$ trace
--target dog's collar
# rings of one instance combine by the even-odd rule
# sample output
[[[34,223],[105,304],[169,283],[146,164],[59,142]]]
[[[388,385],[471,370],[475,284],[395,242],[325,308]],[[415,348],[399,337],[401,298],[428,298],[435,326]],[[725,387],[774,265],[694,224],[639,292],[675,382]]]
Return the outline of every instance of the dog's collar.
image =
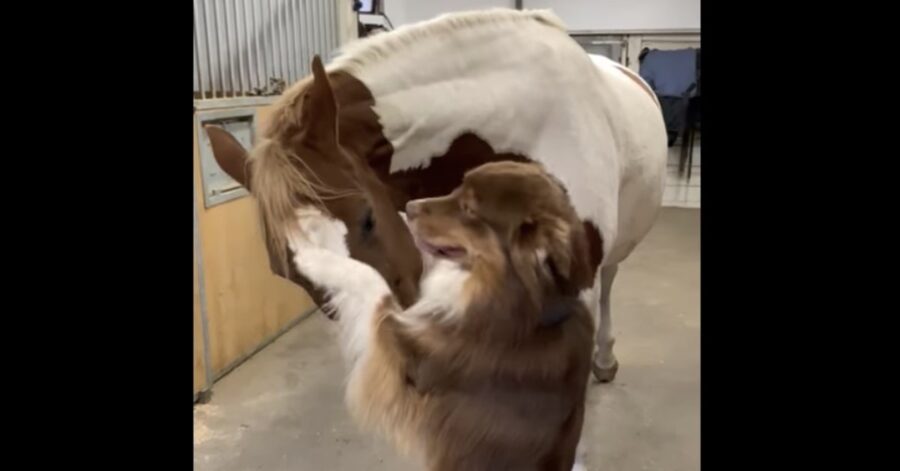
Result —
[[[553,299],[546,303],[542,311],[538,322],[540,327],[551,327],[556,326],[566,321],[572,315],[573,311],[571,304],[567,300],[561,299]]]

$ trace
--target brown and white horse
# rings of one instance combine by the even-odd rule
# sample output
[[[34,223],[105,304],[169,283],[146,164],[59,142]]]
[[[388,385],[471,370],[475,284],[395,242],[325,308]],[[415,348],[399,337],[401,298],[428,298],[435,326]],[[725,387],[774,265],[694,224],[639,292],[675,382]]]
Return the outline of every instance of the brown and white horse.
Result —
[[[219,165],[256,196],[265,226],[272,270],[306,288],[321,306],[325,295],[295,270],[285,231],[295,222],[297,209],[322,211],[343,224],[308,236],[376,269],[406,308],[415,301],[422,267],[420,257],[400,213],[409,200],[447,194],[460,184],[466,171],[485,163],[506,160],[539,162],[564,185],[588,235],[594,281],[581,295],[598,320],[593,372],[600,381],[612,381],[619,366],[613,352],[610,293],[617,268],[649,231],[660,208],[665,175],[666,135],[658,102],[648,86],[634,72],[605,58],[589,56],[567,33],[559,18],[546,11],[496,10],[451,14],[352,43],[325,69],[317,57],[313,62],[313,75],[296,83],[282,95],[259,142],[249,154],[223,129],[206,128]]]

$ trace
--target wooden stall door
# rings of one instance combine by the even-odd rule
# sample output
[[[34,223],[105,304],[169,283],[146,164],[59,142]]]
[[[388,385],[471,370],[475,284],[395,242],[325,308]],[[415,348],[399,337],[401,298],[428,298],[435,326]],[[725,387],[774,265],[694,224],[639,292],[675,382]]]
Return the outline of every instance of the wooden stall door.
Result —
[[[204,130],[195,129],[194,166],[195,203],[197,207],[205,299],[206,319],[208,323],[209,361],[213,380],[247,357],[306,313],[315,309],[315,305],[303,289],[284,279],[274,275],[271,271],[261,229],[256,204],[252,197],[246,196],[206,208],[204,202],[200,172],[198,135]],[[257,131],[261,120],[257,109]]]

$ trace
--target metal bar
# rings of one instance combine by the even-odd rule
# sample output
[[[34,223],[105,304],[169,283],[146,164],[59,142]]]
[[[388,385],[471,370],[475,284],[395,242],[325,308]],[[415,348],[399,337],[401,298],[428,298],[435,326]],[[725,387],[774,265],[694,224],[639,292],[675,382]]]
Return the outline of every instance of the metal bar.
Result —
[[[297,41],[294,40],[297,36],[297,27],[296,14],[294,11],[294,2],[287,0],[284,7],[286,13],[287,23],[287,34],[288,48],[291,52],[288,58],[291,65],[291,73],[286,85],[289,86],[297,79],[297,63],[300,61],[296,58],[299,53],[297,50]]]
[[[324,50],[325,56],[324,60],[326,61],[331,57],[331,53],[333,49],[333,34],[334,28],[332,10],[333,2],[326,1],[324,4],[324,13],[323,17],[325,34],[323,38],[324,42]]]
[[[197,5],[197,1],[195,0],[194,3],[194,35],[193,33],[194,44],[195,64],[197,72],[198,91],[201,98],[205,97],[202,71],[201,68],[199,38],[198,39],[199,33],[197,19],[198,10]]]
[[[235,28],[236,32],[235,36],[238,67],[238,74],[240,86],[240,96],[246,96],[246,91],[250,89],[248,85],[249,81],[249,64],[244,56],[246,49],[246,32],[244,28],[245,24],[243,16],[243,9],[238,9],[238,2],[242,0],[234,0],[233,8],[235,15]]]
[[[684,34],[701,35],[701,29],[685,28],[675,28],[673,29],[623,29],[591,30],[570,30],[569,35],[641,35],[664,35],[671,34],[680,35]]]
[[[268,69],[270,65],[269,57],[268,38],[267,30],[268,18],[265,14],[265,3],[259,2],[258,21],[261,46],[260,49],[260,57],[262,64],[261,70],[263,79],[261,85],[264,89],[268,81]]]
[[[197,111],[230,108],[253,106],[264,106],[273,104],[279,98],[275,96],[250,96],[246,97],[222,98],[199,100],[195,100],[194,106]]]
[[[342,34],[341,30],[342,26],[341,12],[340,10],[342,3],[335,3],[333,6],[334,15],[334,19],[333,24],[335,29],[334,36],[334,49],[337,50],[342,46],[341,41]]]
[[[311,0],[312,13],[311,20],[312,29],[313,37],[312,46],[315,53],[321,56],[321,47],[319,39],[320,31],[319,25],[320,23],[320,18],[318,4],[319,2],[316,0]]]
[[[285,72],[284,66],[283,47],[281,31],[281,26],[279,22],[279,17],[280,9],[279,0],[274,0],[274,7],[272,19],[273,19],[273,32],[277,47],[276,59],[278,66],[278,72],[277,77],[283,79]]]
[[[322,47],[323,62],[327,62],[328,58],[330,55],[329,37],[330,33],[330,23],[328,11],[328,1],[320,1],[320,23],[322,27],[321,35]]]
[[[304,48],[306,52],[307,58],[303,65],[304,76],[309,75],[310,71],[309,69],[314,52],[311,46],[311,26],[312,20],[311,13],[311,9],[309,1],[303,1],[303,5],[304,13],[303,18]]]
[[[266,20],[267,28],[271,34],[267,34],[269,41],[269,56],[271,59],[270,64],[269,77],[267,77],[267,83],[270,78],[277,75],[277,62],[275,58],[275,39],[272,2],[275,0],[266,0],[266,7],[267,13],[264,17]]]
[[[270,17],[268,14],[267,2],[263,1],[260,5],[260,18],[261,30],[263,41],[264,78],[263,87],[265,87],[271,75],[270,72],[272,65],[271,56],[270,35],[268,34]]]
[[[293,39],[293,37],[292,3],[288,0],[282,5],[285,30],[287,60],[286,64],[288,69],[288,76],[286,80],[287,84],[293,83],[295,75],[296,63],[294,59],[295,49]]]
[[[316,16],[315,4],[315,0],[308,0],[309,4],[309,19],[308,28],[309,34],[309,44],[308,46],[313,56],[318,54],[319,50],[318,52],[316,45],[316,29],[315,25],[317,17]]]
[[[320,0],[317,0],[319,9],[317,20],[317,24],[319,28],[320,54],[323,62],[327,62],[328,54],[327,35],[328,37],[327,3]]]
[[[209,21],[206,4],[206,0],[201,0],[200,4],[201,4],[203,11],[203,25],[205,33],[205,42],[206,56],[211,93],[209,97],[214,98],[216,93],[216,86],[212,62],[211,42],[209,30]]]
[[[326,37],[328,57],[330,58],[334,49],[335,45],[334,36],[336,28],[336,25],[334,17],[334,2],[326,2],[327,33],[328,33]]]
[[[209,44],[215,44],[216,48],[216,68],[218,69],[219,81],[219,88],[221,88],[221,96],[224,97],[226,88],[225,83],[224,68],[221,59],[221,44],[219,40],[218,15],[218,10],[216,6],[215,0],[212,0],[212,8],[213,26],[212,31],[216,40]]]
[[[197,29],[197,54],[200,55],[200,43],[199,38],[201,33],[199,21],[203,20],[203,48],[206,54],[201,55],[204,57],[198,57],[197,60],[208,65],[210,60],[209,55],[209,31],[208,22],[206,18],[206,6],[204,0],[194,0],[194,16],[195,20],[194,24]],[[209,78],[209,84],[211,88],[213,84],[212,73],[212,67],[208,67],[206,71]],[[200,98],[206,98],[205,94]]]
[[[337,50],[340,46],[340,24],[341,26],[339,8],[340,3],[334,3],[331,5],[332,15],[332,25],[333,31],[332,38],[333,42],[332,47],[332,51]]]
[[[229,73],[229,90],[232,97],[235,96],[236,82],[232,58],[231,46],[231,42],[230,40],[231,34],[229,26],[227,1],[225,1],[222,8],[224,20],[223,22],[225,35],[226,57],[225,65],[227,65]]]
[[[243,58],[244,42],[242,39],[241,28],[242,19],[240,17],[235,0],[233,0],[232,5],[235,30],[235,37],[237,57],[238,66],[239,88],[239,95],[243,96],[245,91],[244,82],[244,62]]]
[[[275,69],[273,70],[274,76],[279,78],[283,76],[283,62],[281,58],[281,49],[278,20],[278,0],[272,0],[272,13],[271,20],[273,36],[273,52],[275,60],[274,64],[276,65]]]
[[[287,42],[287,10],[284,6],[284,2],[280,1],[278,5],[279,18],[281,19],[281,24],[279,24],[279,29],[280,33],[278,36],[279,41],[281,41],[281,66],[282,70],[281,79],[287,82],[291,74],[291,69],[289,59],[291,55]]]
[[[291,60],[293,75],[290,85],[299,79],[300,50],[298,38],[299,31],[297,10],[296,7],[296,2],[292,0],[288,0],[290,14],[291,34],[292,55]]]
[[[255,56],[254,54],[255,62],[255,67],[254,67],[256,79],[256,86],[259,88],[263,88],[263,82],[261,76],[261,57],[259,39],[260,41],[260,35],[259,33],[261,30],[256,12],[257,2],[247,2],[245,3],[250,9],[250,15],[253,25],[253,37],[255,41]]]
[[[246,87],[244,96],[247,96],[254,87],[254,69],[252,39],[252,26],[250,16],[247,9],[247,2],[243,1],[238,1],[240,15],[242,19],[242,29],[244,33],[244,41],[242,45],[242,54],[245,58],[246,72]]]
[[[322,56],[323,62],[327,61],[327,47],[325,43],[327,22],[325,12],[325,2],[321,0],[317,0],[318,5],[317,26],[319,30],[318,38],[320,55]]]
[[[291,83],[291,78],[294,74],[293,69],[293,63],[291,58],[293,46],[291,43],[291,12],[289,3],[282,0],[281,3],[281,36],[284,43],[284,66],[287,72],[284,76],[285,83]]]
[[[196,39],[194,39],[193,44],[193,74],[192,92],[195,96],[199,95],[200,86],[199,71],[199,67],[196,66],[199,62],[197,51],[196,43]]]
[[[277,16],[278,12],[277,7],[277,0],[270,0],[270,21],[272,33],[273,68],[273,77],[280,77],[282,74],[282,64],[280,58],[280,45],[278,41],[278,25]]]
[[[310,19],[308,2],[305,0],[300,0],[300,3],[303,7],[303,22],[301,23],[303,26],[303,35],[299,37],[303,44],[303,52],[307,59],[303,62],[303,75],[304,77],[308,75],[312,72],[309,67],[312,62],[312,48],[309,47],[309,23]]]
[[[306,64],[308,62],[307,53],[304,42],[305,26],[303,26],[304,16],[302,9],[302,0],[295,0],[295,11],[297,17],[295,23],[297,27],[297,33],[295,38],[297,42],[298,52],[297,60],[298,62],[298,80],[304,76]]]

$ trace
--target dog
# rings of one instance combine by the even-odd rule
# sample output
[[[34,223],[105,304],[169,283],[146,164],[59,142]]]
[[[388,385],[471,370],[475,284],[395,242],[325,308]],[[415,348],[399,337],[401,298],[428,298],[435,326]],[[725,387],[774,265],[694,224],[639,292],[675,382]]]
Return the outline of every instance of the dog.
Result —
[[[338,312],[343,351],[350,368],[345,400],[352,415],[363,426],[383,432],[404,453],[418,455],[430,471],[489,470],[573,470],[583,422],[585,398],[593,347],[593,319],[578,294],[592,284],[584,230],[562,186],[535,163],[495,162],[469,170],[460,186],[447,196],[408,202],[405,216],[425,264],[419,300],[406,310],[400,309],[384,279],[372,268],[350,258],[345,247],[332,242],[340,238],[316,236],[341,232],[342,223],[313,208],[299,210],[289,240],[297,269],[328,293],[330,305]]]

